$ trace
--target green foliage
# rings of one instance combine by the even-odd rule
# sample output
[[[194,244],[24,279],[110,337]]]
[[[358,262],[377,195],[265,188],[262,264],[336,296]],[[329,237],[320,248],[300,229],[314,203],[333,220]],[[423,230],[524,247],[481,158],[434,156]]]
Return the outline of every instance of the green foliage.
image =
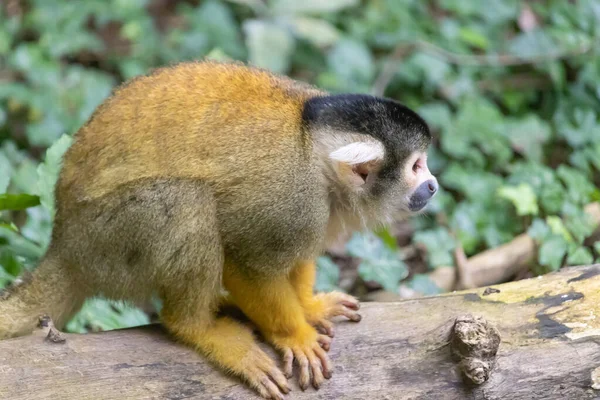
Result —
[[[536,194],[530,186],[522,182],[519,186],[503,186],[498,191],[498,195],[502,198],[504,198],[512,202],[516,209],[517,215],[521,216],[528,215],[537,215],[539,211]]]
[[[88,331],[95,331],[116,329],[127,326],[136,326],[148,324],[150,322],[148,316],[143,311],[119,302],[109,302],[103,299],[89,299],[84,305],[80,312],[68,323],[67,328],[70,332],[84,333]]]
[[[317,260],[317,270],[316,285],[315,290],[321,292],[328,292],[337,289],[340,273],[338,266],[328,257],[319,257]]]
[[[0,194],[0,210],[21,210],[36,206],[40,204],[40,198],[37,196],[26,194]]]
[[[408,275],[408,269],[404,263],[393,250],[374,234],[368,233],[361,234],[355,233],[347,244],[347,250],[350,255],[361,259],[358,271],[361,278],[366,281],[375,281],[379,283],[387,290],[394,291],[398,286],[399,282]]]
[[[428,262],[430,266],[434,268],[440,266],[452,266],[454,263],[452,253],[456,246],[456,241],[451,236],[447,229],[440,227],[437,228],[419,231],[414,235],[413,241],[418,244],[422,245],[426,248],[428,256]]]
[[[433,295],[441,293],[442,291],[431,279],[428,275],[424,274],[415,274],[408,283],[408,286],[412,289],[424,295]]]
[[[63,0],[30,0],[0,9],[0,287],[25,270],[33,268],[48,244],[54,212],[53,191],[61,158],[75,133],[118,83],[163,65],[206,57],[221,60],[242,60],[304,80],[333,92],[382,93],[418,110],[429,123],[436,139],[428,157],[430,168],[439,178],[441,189],[428,210],[437,217],[416,218],[412,221],[418,230],[412,241],[425,251],[429,268],[453,264],[453,251],[459,244],[468,256],[504,243],[526,231],[539,243],[537,273],[600,259],[600,245],[584,242],[594,229],[582,209],[586,204],[600,200],[600,18],[598,0],[532,2],[461,0],[381,0],[362,2],[355,0],[228,0],[158,2],[151,0],[88,0],[82,3]],[[392,291],[407,275],[407,266],[400,260],[395,238],[386,231],[353,236],[347,247],[348,253],[362,260],[358,271],[364,280],[376,280]],[[99,301],[90,303],[69,327],[76,332],[88,327],[112,327],[135,324],[143,321],[122,308]],[[318,290],[330,290],[338,284],[339,272],[330,259],[323,258],[318,261]],[[417,274],[407,283],[423,293],[435,293],[426,276]]]
[[[71,144],[72,140],[70,136],[64,135],[59,139],[46,152],[45,160],[40,164],[37,170],[39,178],[38,181],[38,188],[40,195],[40,200],[43,205],[50,213],[53,216],[55,212],[54,201],[54,187],[58,178],[61,165],[61,161],[64,154]]]

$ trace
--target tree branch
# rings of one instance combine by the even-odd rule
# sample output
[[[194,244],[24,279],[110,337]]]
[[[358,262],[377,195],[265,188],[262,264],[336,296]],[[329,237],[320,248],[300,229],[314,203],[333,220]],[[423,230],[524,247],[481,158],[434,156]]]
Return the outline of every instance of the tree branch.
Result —
[[[480,289],[427,298],[390,303],[366,303],[362,309],[362,323],[339,323],[330,353],[335,367],[333,377],[316,392],[311,388],[304,393],[298,388],[295,377],[290,380],[295,389],[287,399],[439,399],[535,400],[594,399],[600,392],[592,390],[594,369],[600,365],[600,318],[593,318],[600,314],[600,265],[586,267],[566,268],[557,273],[496,286],[491,290]],[[171,340],[158,325],[139,328],[84,335],[64,334],[65,342],[48,340],[49,326],[30,336],[0,341],[0,398],[13,400],[74,399],[205,399],[212,398],[245,399],[258,398],[237,380],[226,376],[208,364],[194,351]],[[453,354],[464,355],[474,343],[455,346],[454,334],[472,340],[468,321],[479,321],[492,333],[499,332],[501,339],[496,364],[485,359],[455,361]],[[488,378],[487,382],[475,386],[464,383],[462,373],[477,383]],[[495,350],[486,353],[486,342],[481,342],[486,357],[496,355]],[[475,319],[463,316],[472,313]]]

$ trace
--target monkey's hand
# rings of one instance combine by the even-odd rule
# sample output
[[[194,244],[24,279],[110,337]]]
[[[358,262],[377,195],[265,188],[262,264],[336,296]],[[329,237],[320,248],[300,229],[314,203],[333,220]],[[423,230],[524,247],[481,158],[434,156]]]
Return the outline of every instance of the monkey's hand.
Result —
[[[319,335],[314,328],[307,324],[288,335],[282,335],[272,336],[268,339],[283,352],[284,373],[288,378],[292,376],[293,370],[293,362],[295,359],[299,367],[299,385],[303,391],[306,389],[311,381],[312,374],[312,384],[315,389],[319,388],[323,382],[331,377],[333,368],[328,356],[322,346],[320,338],[323,335]]]
[[[362,317],[357,311],[360,307],[359,302],[356,298],[347,294],[336,291],[326,293],[320,293],[313,296],[311,300],[304,304],[305,316],[308,322],[324,331],[330,337],[334,337],[334,328],[331,319],[337,316],[343,316],[354,322],[359,322]]]

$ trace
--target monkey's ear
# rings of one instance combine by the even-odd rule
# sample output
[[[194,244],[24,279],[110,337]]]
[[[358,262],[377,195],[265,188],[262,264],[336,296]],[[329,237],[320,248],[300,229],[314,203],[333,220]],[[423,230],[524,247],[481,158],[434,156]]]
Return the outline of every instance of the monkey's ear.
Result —
[[[382,144],[378,142],[355,142],[337,149],[328,155],[336,164],[336,170],[341,180],[357,188],[361,187],[365,184],[370,173],[377,169],[384,157],[384,149]]]

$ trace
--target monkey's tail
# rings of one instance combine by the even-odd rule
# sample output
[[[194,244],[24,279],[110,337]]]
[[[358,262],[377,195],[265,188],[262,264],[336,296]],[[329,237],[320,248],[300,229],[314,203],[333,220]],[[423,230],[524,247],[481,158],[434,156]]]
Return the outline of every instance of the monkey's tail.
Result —
[[[82,305],[85,298],[78,291],[74,284],[72,274],[66,272],[64,267],[58,260],[47,254],[32,274],[23,278],[22,282],[18,283],[13,287],[0,294],[0,340],[13,337],[29,334],[38,326],[40,317],[49,316],[53,321],[56,327],[61,328]]]

